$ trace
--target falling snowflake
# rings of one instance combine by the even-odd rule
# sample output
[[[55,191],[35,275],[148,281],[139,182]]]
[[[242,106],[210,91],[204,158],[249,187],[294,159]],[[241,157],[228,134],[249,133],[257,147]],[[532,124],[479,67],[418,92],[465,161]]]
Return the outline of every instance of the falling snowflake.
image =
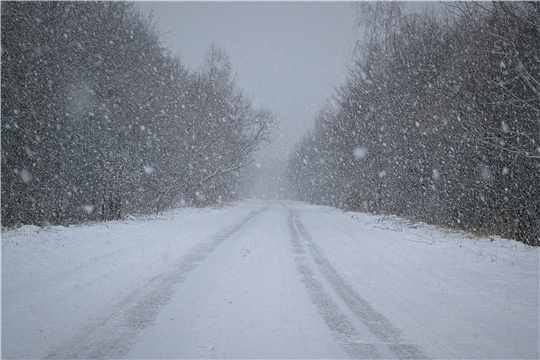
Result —
[[[93,212],[94,208],[94,206],[92,205],[85,205],[84,204],[83,209],[87,214],[91,214]]]
[[[367,148],[363,147],[357,147],[353,150],[353,154],[355,158],[359,159],[363,159],[366,157],[367,153]]]
[[[24,183],[28,184],[32,179],[32,174],[27,170],[25,169],[21,171],[20,170],[19,175]]]
[[[491,171],[487,165],[483,164],[480,169],[482,179],[485,181],[488,181],[492,179],[492,176]]]

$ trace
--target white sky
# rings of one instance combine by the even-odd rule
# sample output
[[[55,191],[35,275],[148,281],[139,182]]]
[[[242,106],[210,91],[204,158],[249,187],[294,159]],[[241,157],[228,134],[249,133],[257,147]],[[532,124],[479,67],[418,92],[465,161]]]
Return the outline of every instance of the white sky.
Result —
[[[151,8],[160,28],[164,34],[162,40],[174,55],[179,55],[185,65],[193,69],[200,65],[209,46],[214,42],[227,51],[234,69],[237,73],[237,86],[252,97],[256,106],[264,106],[275,114],[279,125],[273,146],[264,152],[264,157],[282,157],[292,150],[294,144],[310,127],[326,100],[346,78],[349,55],[354,43],[360,36],[355,25],[356,13],[353,2],[191,2],[177,1],[163,2],[154,1],[137,3],[146,14]]]

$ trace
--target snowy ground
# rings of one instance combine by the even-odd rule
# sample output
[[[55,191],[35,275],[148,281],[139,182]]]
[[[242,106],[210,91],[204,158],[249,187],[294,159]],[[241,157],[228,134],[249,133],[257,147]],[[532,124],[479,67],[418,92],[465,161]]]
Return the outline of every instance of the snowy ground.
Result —
[[[399,219],[352,213],[292,202],[265,202],[250,201],[218,209],[181,209],[158,216],[81,226],[42,228],[30,226],[2,233],[2,358],[350,358],[539,358],[539,251],[515,242],[502,239],[478,239],[424,225],[411,225]]]

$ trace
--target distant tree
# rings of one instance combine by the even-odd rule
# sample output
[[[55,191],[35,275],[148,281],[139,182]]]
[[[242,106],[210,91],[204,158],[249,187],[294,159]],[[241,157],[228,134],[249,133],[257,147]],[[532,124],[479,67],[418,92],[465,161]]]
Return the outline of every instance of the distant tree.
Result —
[[[191,136],[186,145],[190,150],[184,171],[188,174],[190,191],[197,193],[200,200],[208,201],[207,196],[214,198],[216,193],[223,193],[222,197],[234,197],[234,193],[228,191],[235,187],[239,170],[253,161],[252,157],[257,150],[270,140],[270,134],[274,121],[273,115],[267,110],[255,110],[250,100],[236,86],[227,52],[213,44],[208,51],[201,69],[191,77],[189,110],[192,120],[189,132]]]

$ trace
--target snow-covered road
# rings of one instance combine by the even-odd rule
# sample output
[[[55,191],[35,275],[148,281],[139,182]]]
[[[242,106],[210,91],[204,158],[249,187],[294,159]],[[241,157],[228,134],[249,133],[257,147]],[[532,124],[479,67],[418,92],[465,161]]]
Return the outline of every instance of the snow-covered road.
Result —
[[[478,239],[424,225],[413,225],[399,219],[352,213],[293,202],[248,201],[219,209],[179,209],[159,216],[81,226],[41,228],[28,226],[2,233],[2,358],[408,358],[539,358],[539,251],[515,242],[502,239]]]

